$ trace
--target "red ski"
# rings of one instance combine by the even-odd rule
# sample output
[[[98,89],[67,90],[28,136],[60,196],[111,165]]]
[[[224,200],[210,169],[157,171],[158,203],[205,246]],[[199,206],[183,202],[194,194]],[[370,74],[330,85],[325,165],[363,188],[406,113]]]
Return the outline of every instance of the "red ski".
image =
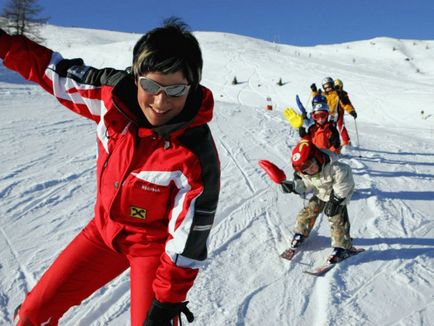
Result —
[[[323,275],[333,268],[336,264],[328,263],[328,262],[321,266],[319,266],[317,267],[312,270],[304,270],[303,272],[310,275],[315,276],[321,276]]]
[[[287,249],[280,254],[280,257],[291,261],[294,256],[296,253],[296,249],[292,248],[289,248]]]
[[[325,274],[334,267],[337,263],[331,263],[327,261],[326,263],[311,270],[307,270],[303,271],[305,273],[314,276],[322,276]],[[340,261],[338,263],[348,258],[358,254],[366,250],[362,248],[353,248],[351,253],[348,257],[344,258]]]

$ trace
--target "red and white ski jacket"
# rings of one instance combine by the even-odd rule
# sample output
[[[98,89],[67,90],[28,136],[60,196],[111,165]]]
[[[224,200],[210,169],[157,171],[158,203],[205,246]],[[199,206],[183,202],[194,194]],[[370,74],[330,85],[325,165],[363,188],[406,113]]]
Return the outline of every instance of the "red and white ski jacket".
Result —
[[[207,257],[207,241],[213,222],[218,200],[220,181],[220,166],[217,152],[207,123],[213,118],[213,99],[211,91],[202,86],[189,95],[184,110],[167,125],[153,128],[144,118],[137,101],[137,89],[131,74],[111,68],[97,69],[84,65],[81,59],[65,60],[58,54],[23,37],[4,34],[0,36],[0,55],[5,66],[18,72],[25,78],[39,84],[58,99],[64,106],[96,123],[98,146],[97,173],[97,195],[94,220],[107,245],[115,250],[134,256],[161,254],[161,263],[153,284],[155,296],[160,302],[179,302],[185,300],[187,292],[193,284],[199,267]]]

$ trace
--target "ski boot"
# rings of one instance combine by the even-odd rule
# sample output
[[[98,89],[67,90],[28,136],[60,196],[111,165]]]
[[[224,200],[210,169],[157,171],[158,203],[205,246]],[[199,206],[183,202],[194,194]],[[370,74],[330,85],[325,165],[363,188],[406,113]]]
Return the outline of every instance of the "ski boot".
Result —
[[[299,233],[295,233],[291,242],[291,248],[293,248],[294,249],[299,247],[303,242],[305,238],[305,236]]]
[[[304,240],[305,237],[301,234],[297,233],[295,233],[291,242],[291,243],[290,247],[281,253],[280,256],[281,257],[288,260],[292,260],[292,259],[296,253],[296,248],[297,248],[301,245]]]
[[[347,249],[336,247],[335,247],[332,252],[328,259],[328,261],[330,264],[334,264],[339,262],[355,254],[353,248]]]

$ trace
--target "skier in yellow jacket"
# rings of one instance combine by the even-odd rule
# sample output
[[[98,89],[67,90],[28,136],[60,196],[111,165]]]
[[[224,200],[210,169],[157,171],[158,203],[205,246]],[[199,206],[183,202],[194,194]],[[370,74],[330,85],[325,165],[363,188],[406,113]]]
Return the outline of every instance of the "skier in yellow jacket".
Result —
[[[354,119],[358,116],[353,106],[349,100],[348,94],[343,93],[342,89],[337,90],[334,86],[335,82],[331,77],[327,77],[323,79],[322,84],[323,90],[322,94],[326,96],[328,107],[329,105],[330,114],[337,122],[338,129],[340,133],[341,137],[341,142],[342,146],[350,145],[350,138],[345,126],[344,119],[344,113],[345,111],[351,115]],[[314,97],[319,94],[319,92],[315,83],[310,86],[312,91],[312,96]],[[343,85],[341,81],[339,79],[340,85]]]

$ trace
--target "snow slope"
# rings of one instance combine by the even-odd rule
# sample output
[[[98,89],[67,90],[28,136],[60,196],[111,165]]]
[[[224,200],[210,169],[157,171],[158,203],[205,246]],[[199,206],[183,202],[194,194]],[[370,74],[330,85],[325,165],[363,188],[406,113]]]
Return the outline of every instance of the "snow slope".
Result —
[[[222,190],[215,226],[211,235],[209,260],[189,294],[190,306],[196,317],[194,325],[272,325],[433,325],[434,311],[434,140],[434,106],[432,102],[434,79],[434,41],[402,40],[384,38],[325,46],[303,47],[276,44],[232,34],[197,32],[205,61],[203,84],[212,89],[215,97],[215,116],[211,126],[219,150],[222,169]],[[0,143],[2,154],[0,164],[0,325],[12,324],[11,313],[59,253],[92,216],[95,186],[94,162],[96,151],[93,123],[72,114],[41,90],[0,65]],[[314,278],[304,274],[303,270],[324,260],[330,251],[328,221],[321,216],[304,250],[291,262],[284,261],[277,256],[289,243],[295,216],[304,203],[298,196],[282,194],[258,166],[257,161],[264,158],[273,161],[291,175],[289,152],[299,137],[282,117],[283,107],[295,105],[295,95],[299,94],[306,104],[309,99],[309,85],[329,76],[342,79],[359,114],[357,121],[359,137],[357,141],[354,120],[347,115],[346,121],[354,147],[347,150],[342,160],[352,165],[357,188],[349,208],[354,243],[368,251],[339,265],[322,278]],[[48,46],[68,57],[82,57],[88,65],[124,68],[130,64],[133,45],[141,35],[48,26],[43,31]],[[127,271],[77,307],[70,310],[61,321],[61,325],[129,325],[129,284]],[[274,111],[264,111],[266,96],[273,98]],[[235,75],[240,83],[235,85],[230,84]],[[285,84],[279,88],[276,84],[280,77]]]

